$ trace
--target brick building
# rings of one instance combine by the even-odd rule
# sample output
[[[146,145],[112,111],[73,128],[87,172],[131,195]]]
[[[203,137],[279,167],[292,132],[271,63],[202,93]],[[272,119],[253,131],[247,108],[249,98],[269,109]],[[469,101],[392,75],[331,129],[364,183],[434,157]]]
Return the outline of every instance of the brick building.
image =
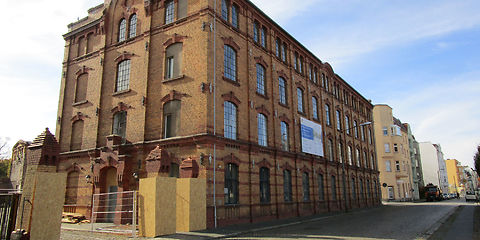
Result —
[[[372,104],[332,71],[332,67],[316,57],[248,0],[218,0],[216,8],[213,0],[120,0],[105,0],[105,3],[89,10],[87,17],[69,25],[69,31],[64,36],[66,43],[56,133],[60,146],[60,159],[57,170],[68,172],[66,204],[70,210],[88,214],[91,202],[91,194],[113,191],[135,190],[138,186],[135,176],[143,177],[160,176],[207,178],[207,219],[208,227],[238,223],[307,215],[350,208],[361,208],[380,204],[380,199],[374,141],[371,126],[361,124],[372,120]],[[300,126],[301,117],[321,125],[324,157],[302,153]],[[345,161],[347,202],[343,193],[342,161]]]

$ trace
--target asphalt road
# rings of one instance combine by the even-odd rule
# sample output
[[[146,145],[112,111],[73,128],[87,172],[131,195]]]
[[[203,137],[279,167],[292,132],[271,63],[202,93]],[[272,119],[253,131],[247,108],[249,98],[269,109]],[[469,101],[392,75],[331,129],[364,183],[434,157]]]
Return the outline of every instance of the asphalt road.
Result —
[[[240,236],[229,238],[227,239],[344,239],[466,239],[472,239],[473,235],[473,211],[475,203],[465,203],[464,200],[449,200],[446,201],[430,203],[387,203],[386,206],[380,208],[327,217],[313,222],[304,223],[292,226],[247,234]],[[445,227],[445,231],[450,235],[442,234],[434,235],[435,231],[440,228],[459,207],[465,205],[460,213],[460,216],[452,222],[462,221]],[[463,231],[462,235],[454,234],[458,231]]]

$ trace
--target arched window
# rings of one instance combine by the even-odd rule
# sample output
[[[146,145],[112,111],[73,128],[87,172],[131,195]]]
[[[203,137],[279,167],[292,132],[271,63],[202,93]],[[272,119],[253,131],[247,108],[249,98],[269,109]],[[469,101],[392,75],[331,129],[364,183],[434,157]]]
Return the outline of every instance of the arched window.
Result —
[[[367,168],[369,167],[367,153],[365,150],[363,153],[363,158],[364,164],[363,162],[364,166],[362,167]]]
[[[325,200],[324,197],[324,183],[323,174],[318,174],[318,190],[319,200],[321,201]]]
[[[119,63],[117,69],[117,76],[116,87],[115,91],[118,92],[129,89],[130,66],[130,60],[128,59],[126,60],[124,60]]]
[[[87,45],[86,49],[86,53],[91,53],[93,50],[94,42],[94,38],[93,40],[94,35],[93,33],[89,33],[87,36],[87,41],[86,45]]]
[[[258,144],[262,146],[266,146],[268,145],[267,136],[267,121],[266,116],[260,113],[257,116],[258,120],[257,124],[258,130]]]
[[[313,81],[314,83],[318,83],[318,73],[317,68],[314,68],[313,75]]]
[[[134,14],[130,17],[129,30],[129,38],[132,38],[136,36],[137,22],[137,16],[138,15]]]
[[[269,203],[270,201],[270,192],[269,169],[265,167],[261,167],[263,168],[260,168],[260,202],[263,203]]]
[[[284,171],[283,169],[283,176],[284,174],[283,181],[284,199],[285,202],[291,202],[292,200],[292,187],[291,174],[290,170],[285,169]]]
[[[65,195],[65,204],[69,204],[72,205],[77,203],[78,194],[79,186],[80,173],[77,171],[73,171],[68,173],[67,178],[66,190]]]
[[[281,104],[286,105],[287,103],[286,85],[286,80],[281,77],[279,77],[279,100]]]
[[[125,139],[126,133],[127,113],[126,111],[122,111],[114,114],[113,124],[112,133],[113,134],[117,135],[122,137],[122,139]]]
[[[304,70],[303,67],[304,63],[304,59],[303,56],[300,56],[299,65],[299,71],[302,75],[304,73],[303,70]]]
[[[336,116],[337,130],[341,130],[341,115],[339,110],[336,111]]]
[[[347,151],[348,163],[349,165],[353,165],[352,158],[352,147],[350,146],[348,146]]]
[[[303,196],[303,201],[310,201],[310,197],[309,180],[309,174],[307,172],[303,172],[302,176],[302,180]]]
[[[354,120],[353,125],[355,138],[358,138],[358,125],[356,120]]]
[[[118,35],[118,42],[121,42],[126,40],[126,33],[127,23],[126,19],[123,19],[123,17],[120,21]]]
[[[240,27],[239,26],[238,21],[238,17],[239,7],[235,4],[233,4],[232,7],[232,25],[236,28]]]
[[[77,78],[75,96],[75,103],[78,103],[86,100],[87,91],[88,79],[88,74],[84,73],[86,74],[82,74]]]
[[[360,167],[360,151],[357,147],[355,154],[356,162],[357,167]]]
[[[332,139],[328,139],[327,146],[329,160],[332,161],[334,160],[333,142]]]
[[[183,44],[181,43],[176,43],[171,45],[166,48],[165,58],[165,79],[170,79],[175,78],[181,76],[182,72],[181,73],[182,65],[182,58]]]
[[[170,0],[165,3],[165,24],[173,23],[175,14],[175,9],[174,0]]]
[[[343,145],[340,141],[338,144],[338,150],[337,148],[338,154],[337,152],[338,158],[340,163],[343,163],[343,156],[344,158],[343,149]]]
[[[352,191],[352,200],[355,200],[357,196],[355,195],[357,195],[356,190],[356,182],[354,176],[351,181],[352,185],[351,187]]]
[[[299,62],[298,58],[298,54],[296,51],[294,54],[294,68],[297,72],[298,70],[298,60]]]
[[[304,113],[303,102],[304,102],[303,97],[303,90],[301,88],[297,88],[297,102],[298,112],[303,113]]]
[[[235,81],[236,81],[236,52],[233,48],[228,45],[224,45],[224,76],[229,79]]]
[[[375,166],[375,161],[374,156],[372,153],[370,158],[371,160],[371,169],[375,170],[376,169]]]
[[[287,47],[286,48],[286,43],[283,43],[281,49],[281,53],[282,61],[286,63],[287,61],[286,55],[286,51]]]
[[[386,170],[387,172],[391,172],[391,164],[390,160],[386,160],[385,164],[386,168]]]
[[[350,120],[348,115],[345,115],[345,126],[346,132],[349,136],[350,134]]]
[[[266,94],[265,91],[265,69],[262,65],[258,64],[256,64],[257,82],[257,93],[264,95]]]
[[[280,46],[281,42],[279,38],[277,38],[275,42],[275,51],[276,57],[280,57]]]
[[[85,36],[84,38],[83,36],[78,39],[78,50],[77,55],[78,57],[84,55],[86,50],[86,41]]]
[[[331,124],[331,119],[330,110],[330,106],[327,104],[325,104],[326,121],[326,123],[329,127]]]
[[[237,165],[232,163],[228,163],[225,168],[225,182],[224,180],[225,187],[224,185],[225,191],[225,204],[238,204],[239,200],[238,195],[239,197],[239,182],[238,167]]]
[[[318,114],[318,101],[316,97],[312,97],[312,108],[313,118],[318,120],[319,119]]]
[[[178,136],[178,131],[180,128],[180,119],[181,101],[177,100],[173,100],[164,104],[163,108],[164,130],[164,138],[168,138]]]
[[[76,120],[72,125],[72,131],[71,138],[70,149],[71,151],[80,150],[82,146],[83,133],[84,125],[84,121],[82,120]]]
[[[225,100],[224,105],[224,137],[231,139],[236,140],[237,134],[237,109],[236,105],[231,102]]]
[[[266,48],[266,33],[267,31],[265,27],[262,27],[261,30],[260,39],[261,37],[261,46],[265,48]]]
[[[187,16],[188,8],[188,1],[186,0],[178,0],[177,3],[177,19],[181,19]]]
[[[311,64],[309,64],[308,70],[308,74],[309,80],[313,81],[313,65]]]
[[[221,15],[222,19],[228,22],[229,18],[229,10],[228,12],[229,5],[227,0],[222,0],[221,5]]]
[[[253,32],[253,37],[254,41],[258,43],[259,41],[259,23],[256,21],[254,21]]]
[[[336,180],[336,178],[333,174],[331,177],[331,186],[332,192],[331,190],[332,196],[332,200],[336,200],[337,198]]]
[[[282,150],[287,151],[289,150],[289,141],[288,128],[288,124],[286,122],[282,121],[281,124],[281,142]]]

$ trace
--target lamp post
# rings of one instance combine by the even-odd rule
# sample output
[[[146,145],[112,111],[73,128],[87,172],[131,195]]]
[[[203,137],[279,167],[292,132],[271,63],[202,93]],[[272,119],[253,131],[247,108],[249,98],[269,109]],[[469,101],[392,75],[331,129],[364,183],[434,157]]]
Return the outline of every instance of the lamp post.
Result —
[[[345,159],[342,158],[342,174],[343,190],[344,202],[345,208],[345,212],[349,211],[348,210],[347,200],[346,185],[345,166]],[[365,122],[360,124],[360,125],[349,128],[347,128],[344,130],[340,130],[340,142],[342,142],[342,134],[352,129],[359,127],[361,127],[372,124],[372,122],[368,121],[370,122]],[[344,150],[342,149],[341,149],[342,151]],[[341,152],[340,154],[342,154]]]

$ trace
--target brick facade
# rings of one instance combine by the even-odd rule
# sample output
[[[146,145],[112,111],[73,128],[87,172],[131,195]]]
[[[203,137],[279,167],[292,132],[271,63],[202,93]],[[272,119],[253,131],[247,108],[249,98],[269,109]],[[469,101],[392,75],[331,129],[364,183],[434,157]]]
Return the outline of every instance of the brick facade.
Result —
[[[143,177],[172,175],[172,168],[179,167],[180,177],[207,178],[207,227],[214,227],[214,208],[216,204],[218,224],[222,225],[307,215],[343,209],[342,170],[337,145],[342,142],[344,149],[348,144],[366,153],[359,166],[347,165],[348,209],[379,205],[378,173],[374,159],[375,151],[370,126],[363,126],[365,136],[362,141],[359,127],[357,136],[336,130],[335,110],[341,111],[341,129],[352,128],[354,120],[357,125],[372,120],[372,105],[334,72],[328,63],[322,62],[250,2],[243,0],[227,3],[230,14],[234,2],[238,13],[238,27],[232,26],[232,16],[226,22],[221,15],[221,1],[217,1],[216,31],[213,31],[214,1],[200,0],[188,0],[186,17],[180,18],[175,15],[172,23],[164,24],[167,1],[107,0],[103,4],[89,10],[89,17],[69,25],[69,32],[63,36],[66,41],[56,135],[59,139],[61,153],[57,171],[75,172],[78,177],[76,203],[77,211],[88,215],[92,192],[106,192],[104,171],[109,168],[116,169],[119,190],[138,190],[138,183],[132,175]],[[333,156],[320,157],[301,152],[300,116],[322,125],[324,144],[330,139],[333,143]],[[224,171],[229,162],[238,165],[239,204],[224,204]],[[237,108],[236,140],[224,138],[224,101],[233,102]],[[175,121],[176,137],[165,138],[166,116],[163,111],[165,104],[172,101],[180,101],[179,116]],[[176,77],[168,77],[167,47],[182,43],[180,68],[175,68]],[[224,48],[226,44],[236,51],[236,68],[234,81],[225,77],[224,66]],[[134,13],[137,17],[136,35],[118,42],[119,24],[122,18],[129,20]],[[116,91],[117,67],[123,60],[130,60],[129,84],[127,90]],[[263,167],[269,168],[270,202],[260,203],[259,170]],[[125,138],[113,135],[114,113],[126,111]],[[267,119],[267,146],[258,145],[257,113],[262,113]],[[292,178],[292,201],[285,203],[283,189],[284,170],[290,170]],[[85,101],[74,102],[78,78],[87,74]],[[265,47],[253,40],[253,21],[258,21],[264,30]],[[289,151],[281,150],[280,121],[288,123],[288,135]],[[351,177],[364,180],[365,194],[353,196],[350,181]],[[265,69],[265,93],[257,93],[257,63]],[[310,200],[303,201],[302,173],[308,173]],[[286,104],[279,103],[279,77],[286,79]],[[285,61],[276,56],[276,38],[286,44]],[[79,143],[78,134],[72,137],[72,126],[77,121],[83,121],[83,132]],[[302,73],[295,70],[293,64],[295,52],[303,58]],[[297,87],[303,90],[303,111],[297,110]],[[314,120],[312,108],[312,96],[318,100],[318,118]],[[336,200],[332,200],[331,175],[336,177]],[[325,103],[330,106],[331,124],[326,124]],[[309,65],[316,70],[316,81],[310,80]],[[323,175],[323,194],[319,194],[319,174]],[[71,150],[72,140],[81,145],[80,149]],[[214,205],[213,180],[214,168],[216,180]],[[345,115],[350,117],[349,127],[345,127]],[[175,10],[185,1],[174,1]],[[325,144],[323,152],[329,152]]]

